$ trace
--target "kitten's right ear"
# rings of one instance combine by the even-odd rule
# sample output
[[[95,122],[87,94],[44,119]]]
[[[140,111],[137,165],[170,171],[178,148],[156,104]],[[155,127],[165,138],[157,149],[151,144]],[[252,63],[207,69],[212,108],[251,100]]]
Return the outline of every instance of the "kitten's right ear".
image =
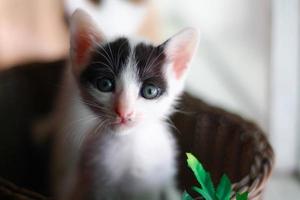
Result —
[[[97,30],[96,26],[91,18],[87,13],[80,9],[77,9],[73,14],[71,18],[70,25],[71,32],[70,41],[70,53],[72,64],[73,71],[75,75],[79,75],[86,65],[90,57],[91,52],[96,44],[103,42],[105,36],[98,30]]]
[[[181,31],[175,35],[165,42],[165,52],[168,62],[169,60],[172,64],[172,69],[175,75],[177,80],[184,80],[181,78],[184,78],[187,70],[192,59],[197,49],[199,40],[199,34],[197,29],[193,28],[186,28]]]

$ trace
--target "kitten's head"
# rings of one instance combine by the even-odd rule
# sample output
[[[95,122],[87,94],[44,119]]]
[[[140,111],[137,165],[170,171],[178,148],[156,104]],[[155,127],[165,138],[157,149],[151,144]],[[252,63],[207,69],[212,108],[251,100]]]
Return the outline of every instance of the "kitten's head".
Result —
[[[106,35],[113,36],[120,34],[132,34],[136,33],[139,29],[147,13],[148,3],[147,5],[148,0],[65,0],[65,8],[67,16],[71,17],[72,13],[78,8],[82,9],[86,11],[90,14],[92,18],[96,20],[95,23],[104,30]]]
[[[93,113],[107,120],[114,127],[121,127],[125,128],[149,120],[162,119],[170,114],[177,97],[181,94],[187,70],[198,43],[198,33],[193,28],[185,29],[172,37],[160,45],[154,45],[143,42],[135,42],[129,39],[122,37],[108,41],[100,31],[94,26],[92,21],[83,11],[77,10],[72,17],[71,26],[71,55],[72,69],[75,79],[78,83],[80,94],[82,99]]]

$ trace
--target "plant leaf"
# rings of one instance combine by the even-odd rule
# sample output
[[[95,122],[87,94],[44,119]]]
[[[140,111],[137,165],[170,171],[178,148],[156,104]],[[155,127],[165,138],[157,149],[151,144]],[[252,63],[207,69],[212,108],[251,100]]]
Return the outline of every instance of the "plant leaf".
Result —
[[[217,196],[219,200],[230,200],[231,190],[231,183],[229,179],[226,175],[223,175],[217,188],[216,192],[216,196]]]
[[[193,187],[192,188],[192,189],[201,195],[201,196],[205,198],[205,200],[214,200],[213,197],[211,197],[209,193],[207,191],[195,186]]]
[[[215,187],[214,186],[209,172],[206,172],[205,183],[204,183],[206,186],[207,191],[211,196],[212,198],[217,200],[215,189]]]
[[[236,200],[248,200],[248,192],[245,192],[241,194],[239,193],[237,193]]]
[[[197,158],[190,153],[187,153],[187,162],[189,167],[190,167],[194,174],[202,189],[198,188],[196,191],[200,193],[206,200],[217,200],[217,198],[215,194],[215,190],[209,173],[207,173],[202,165],[197,159]]]
[[[191,195],[186,192],[188,191],[184,191],[182,196],[182,200],[193,200],[192,196]]]

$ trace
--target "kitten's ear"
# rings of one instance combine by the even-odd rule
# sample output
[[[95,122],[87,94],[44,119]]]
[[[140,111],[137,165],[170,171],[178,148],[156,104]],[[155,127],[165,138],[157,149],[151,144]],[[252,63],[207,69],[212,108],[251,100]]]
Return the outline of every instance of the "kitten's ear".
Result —
[[[103,42],[105,36],[98,30],[97,30],[96,26],[91,18],[87,13],[80,9],[77,9],[73,14],[71,18],[70,25],[71,32],[70,41],[70,52],[73,69],[74,73],[78,75],[83,69],[87,63],[89,58],[90,58],[90,54],[95,44]]]
[[[198,46],[199,36],[199,34],[197,30],[193,28],[186,28],[181,31],[175,35],[165,42],[165,52],[167,59],[172,65],[172,69],[174,73],[177,80],[179,80],[184,77],[184,75],[187,70],[189,66],[189,64],[192,58],[195,53]]]

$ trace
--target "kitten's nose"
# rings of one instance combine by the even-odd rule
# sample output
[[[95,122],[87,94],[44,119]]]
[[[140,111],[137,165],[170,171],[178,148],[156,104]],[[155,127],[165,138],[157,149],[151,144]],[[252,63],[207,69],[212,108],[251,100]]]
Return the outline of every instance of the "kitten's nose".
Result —
[[[121,122],[123,123],[131,120],[131,119],[133,115],[133,111],[129,111],[123,110],[117,107],[116,109],[115,107],[115,111],[117,115],[121,118]]]
[[[119,119],[117,119],[118,122],[120,120],[121,123],[125,123],[129,121],[131,121],[134,116],[134,108],[131,102],[133,101],[128,97],[123,94],[123,97],[118,97],[117,101],[114,102],[114,110]],[[128,100],[126,101],[122,100],[124,99]]]

